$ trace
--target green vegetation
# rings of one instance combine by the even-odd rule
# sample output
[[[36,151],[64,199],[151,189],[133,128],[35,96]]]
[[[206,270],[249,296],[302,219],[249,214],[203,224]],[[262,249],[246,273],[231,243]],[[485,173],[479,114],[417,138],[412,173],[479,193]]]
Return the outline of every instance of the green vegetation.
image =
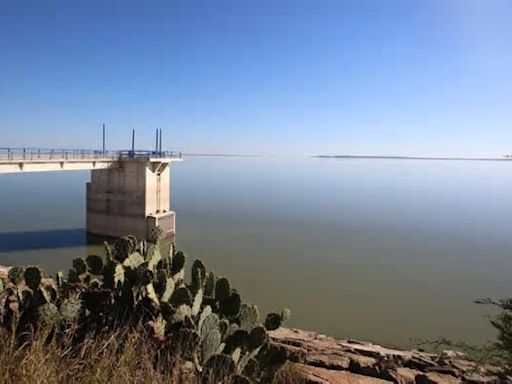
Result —
[[[465,358],[478,364],[476,366],[490,369],[490,374],[496,374],[504,378],[512,375],[512,299],[495,300],[487,298],[475,301],[479,304],[491,305],[498,309],[498,313],[489,317],[491,325],[497,330],[497,340],[488,342],[481,345],[475,345],[464,342],[457,342],[444,338],[433,340],[419,341],[418,344],[428,346],[435,352],[442,355],[446,349],[454,350],[463,353]],[[497,372],[495,368],[500,368]]]
[[[485,299],[483,300],[478,300],[477,303],[484,304],[489,304],[495,306],[499,309],[499,313],[491,318],[490,321],[492,325],[497,331],[497,341],[488,345],[482,347],[482,353],[481,354],[488,363],[501,367],[506,375],[512,375],[512,299],[508,299],[497,301],[489,299]]]
[[[270,314],[262,321],[255,305],[243,302],[238,292],[232,288],[228,279],[218,277],[199,260],[193,262],[190,273],[190,283],[185,280],[185,253],[172,249],[168,257],[161,254],[158,239],[153,242],[140,241],[130,236],[115,241],[112,248],[105,242],[106,258],[92,255],[84,259],[75,259],[66,277],[60,271],[54,279],[45,277],[37,267],[12,267],[0,283],[0,382],[28,382],[35,378],[44,382],[116,382],[253,383],[270,383],[278,376],[283,383],[290,371],[282,368],[288,359],[286,350],[270,341],[267,331],[276,329],[291,316],[288,309]]]

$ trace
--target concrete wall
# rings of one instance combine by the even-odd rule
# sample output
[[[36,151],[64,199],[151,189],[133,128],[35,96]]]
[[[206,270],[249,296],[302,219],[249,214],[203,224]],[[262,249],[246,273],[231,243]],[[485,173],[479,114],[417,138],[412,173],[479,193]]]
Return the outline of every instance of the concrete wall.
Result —
[[[146,185],[145,189],[146,193],[145,200],[146,198],[146,215],[164,213],[170,211],[170,164],[160,163],[146,169]]]
[[[164,235],[172,235],[175,231],[175,214],[170,209],[170,162],[159,160],[128,159],[119,162],[118,168],[97,170],[91,171],[91,182],[87,184],[87,231],[93,234],[119,237],[124,235],[132,234],[140,238],[147,238],[155,226],[160,226],[164,231]]]
[[[13,161],[0,161],[0,174],[7,173],[18,173],[58,171],[63,171],[84,170],[95,169],[114,168],[118,166],[117,160],[107,159],[109,160],[72,160],[60,161],[56,160],[36,161],[27,160]]]

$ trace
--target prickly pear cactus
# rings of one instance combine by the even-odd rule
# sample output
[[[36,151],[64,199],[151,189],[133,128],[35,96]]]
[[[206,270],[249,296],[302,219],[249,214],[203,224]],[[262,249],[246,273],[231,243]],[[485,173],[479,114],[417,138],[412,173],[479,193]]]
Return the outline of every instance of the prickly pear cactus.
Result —
[[[272,345],[266,331],[276,329],[289,318],[289,310],[270,313],[262,325],[258,309],[255,305],[243,302],[239,294],[225,277],[218,277],[199,260],[193,262],[190,272],[190,282],[185,279],[186,255],[172,246],[169,256],[163,257],[160,251],[158,237],[149,242],[136,240],[132,235],[116,240],[112,246],[105,244],[105,258],[95,255],[74,259],[67,276],[59,272],[55,281],[45,277],[37,267],[12,267],[0,283],[0,325],[21,333],[40,322],[55,328],[55,335],[64,335],[70,327],[84,339],[85,335],[117,329],[126,325],[143,324],[147,329],[152,341],[171,350],[169,357],[172,353],[181,354],[183,361],[187,361],[186,371],[191,377],[209,379],[213,378],[218,382],[224,382],[227,377],[236,377],[236,383],[247,383],[246,375],[250,376],[254,383],[271,383],[273,374],[286,357],[286,352]]]

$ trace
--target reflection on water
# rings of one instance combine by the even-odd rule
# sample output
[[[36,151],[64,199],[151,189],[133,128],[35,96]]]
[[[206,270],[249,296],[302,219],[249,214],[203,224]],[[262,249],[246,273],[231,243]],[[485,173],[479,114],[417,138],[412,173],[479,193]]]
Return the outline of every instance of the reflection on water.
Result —
[[[414,337],[431,338],[442,336],[478,341],[494,336],[483,315],[487,309],[471,303],[475,298],[512,296],[510,280],[512,269],[512,209],[510,163],[430,161],[224,158],[188,158],[173,168],[172,206],[177,212],[177,243],[192,257],[200,257],[221,274],[227,275],[247,299],[259,304],[262,312],[288,305],[293,311],[292,325],[320,330],[337,336],[369,339],[407,346]],[[89,177],[88,172],[0,175],[0,264],[41,264],[51,272],[68,267],[72,258],[102,251],[100,243],[85,244],[85,184]]]
[[[83,246],[87,243],[86,233],[83,227],[78,229],[61,229],[33,231],[10,232],[0,233],[0,252],[8,252],[64,248]]]

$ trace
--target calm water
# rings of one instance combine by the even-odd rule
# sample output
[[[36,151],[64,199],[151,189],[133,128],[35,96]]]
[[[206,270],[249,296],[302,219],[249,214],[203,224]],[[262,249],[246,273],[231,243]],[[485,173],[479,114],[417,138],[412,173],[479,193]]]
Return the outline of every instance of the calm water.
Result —
[[[475,298],[512,296],[512,163],[382,160],[277,159],[233,158],[188,158],[173,168],[172,206],[177,212],[177,242],[192,258],[200,257],[219,273],[228,276],[248,300],[259,304],[262,312],[287,306],[293,310],[293,326],[318,330],[341,337],[349,337],[407,346],[412,338],[431,338],[442,336],[479,342],[494,335],[483,315],[490,309],[471,303]],[[0,175],[0,264],[39,264],[51,272],[68,267],[72,258],[98,250],[85,244],[85,184],[89,178],[89,172]]]

